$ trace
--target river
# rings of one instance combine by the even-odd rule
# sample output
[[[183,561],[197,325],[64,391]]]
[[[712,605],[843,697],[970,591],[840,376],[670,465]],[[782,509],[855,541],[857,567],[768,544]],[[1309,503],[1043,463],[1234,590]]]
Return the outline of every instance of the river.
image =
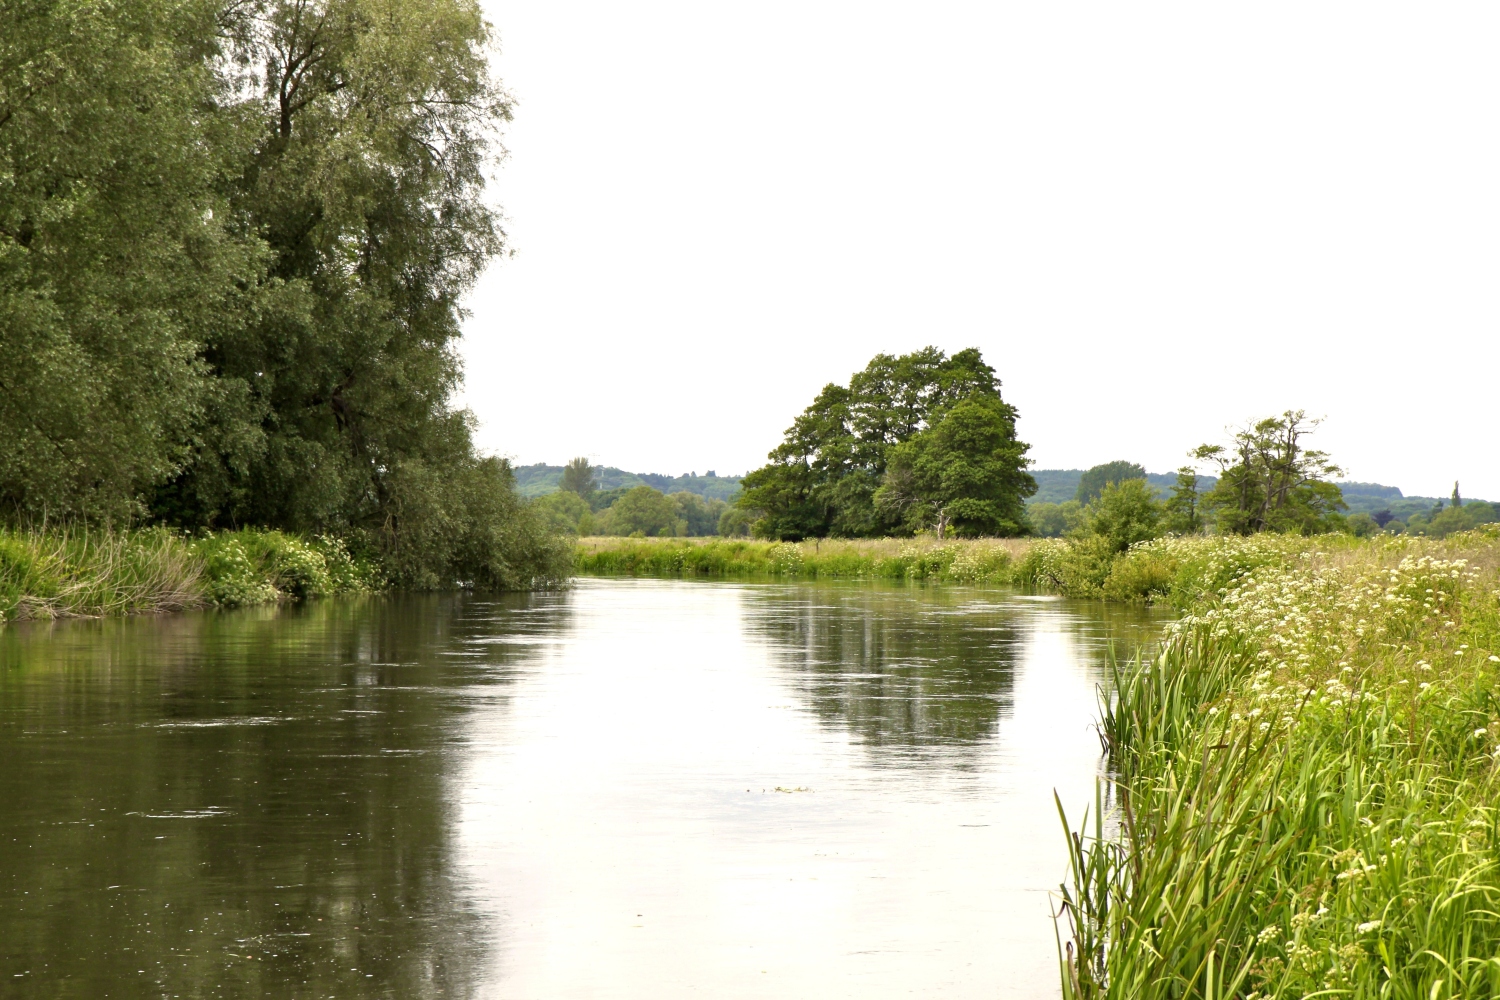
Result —
[[[1076,814],[1091,802],[1101,758],[1092,723],[1108,644],[1124,650],[1155,637],[1164,619],[1147,611],[954,586],[786,585],[583,579],[565,594],[385,597],[157,618],[4,625],[0,645],[0,997],[461,998],[1039,998],[1059,995],[1049,897],[1067,863],[1052,791]]]

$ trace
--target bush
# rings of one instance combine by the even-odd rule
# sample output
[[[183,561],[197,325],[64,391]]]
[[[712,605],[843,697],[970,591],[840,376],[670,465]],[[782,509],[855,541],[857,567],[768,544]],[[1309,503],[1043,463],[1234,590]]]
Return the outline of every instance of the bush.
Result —
[[[1134,544],[1154,538],[1161,534],[1160,527],[1162,508],[1145,479],[1131,479],[1105,485],[1097,499],[1088,509],[1085,532],[1106,541],[1112,552],[1123,552]]]
[[[193,545],[203,563],[209,600],[218,605],[229,607],[272,601],[288,597],[301,599],[343,593],[360,593],[378,589],[384,582],[376,566],[368,559],[354,560],[340,540],[324,537],[309,541],[277,531],[243,530],[205,536]]]
[[[1181,565],[1173,555],[1159,547],[1137,547],[1115,559],[1101,590],[1104,599],[1115,601],[1144,601],[1149,603],[1170,595]]]
[[[497,458],[468,461],[456,472],[413,461],[399,464],[387,474],[390,516],[383,525],[365,536],[392,586],[419,590],[442,589],[458,585],[487,590],[526,590],[559,586],[566,580],[570,559],[568,543],[552,530],[540,510],[517,494],[509,464]]]

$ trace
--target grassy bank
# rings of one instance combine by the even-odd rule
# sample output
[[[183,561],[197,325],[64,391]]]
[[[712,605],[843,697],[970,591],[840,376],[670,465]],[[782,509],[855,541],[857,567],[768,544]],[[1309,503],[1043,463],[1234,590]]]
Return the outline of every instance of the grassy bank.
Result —
[[[1184,609],[1254,568],[1296,558],[1310,544],[1303,538],[1268,534],[1258,536],[1162,538],[1140,543],[1121,553],[1090,540],[1034,539],[826,539],[793,543],[739,539],[586,537],[576,543],[574,569],[585,574],[669,577],[886,579],[970,583],[1012,584],[1036,591],[1092,599],[1170,604]],[[1326,550],[1351,551],[1365,544],[1348,535],[1321,536],[1318,543]]]
[[[279,532],[248,529],[192,539],[168,531],[0,530],[0,621],[25,619],[169,612],[204,606],[231,606],[329,594],[370,591],[383,585],[378,568],[366,561],[353,559],[338,540],[322,538],[307,540]]]
[[[955,540],[940,543],[930,539],[827,539],[797,543],[723,539],[593,537],[578,540],[575,561],[575,571],[589,574],[686,577],[815,579],[819,578],[916,580],[975,583],[1011,583],[1018,564],[1033,542],[1025,540]]]
[[[1158,587],[1188,608],[1155,660],[1123,668],[1102,724],[1113,781],[1072,845],[1073,868],[1061,919],[1064,991],[1068,997],[1159,998],[1375,997],[1417,1000],[1500,995],[1500,661],[1500,532],[1487,528],[1440,540],[1284,538],[1155,543]]]

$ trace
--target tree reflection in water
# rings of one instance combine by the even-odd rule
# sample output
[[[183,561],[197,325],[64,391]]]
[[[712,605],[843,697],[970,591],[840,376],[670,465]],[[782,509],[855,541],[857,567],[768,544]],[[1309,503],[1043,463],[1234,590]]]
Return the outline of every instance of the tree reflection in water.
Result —
[[[567,621],[565,601],[554,597],[510,597],[501,616],[493,603],[458,596],[312,603],[304,607],[145,619],[8,626],[0,632],[0,871],[0,984],[23,995],[71,997],[464,996],[474,994],[483,934],[451,866],[451,806],[443,797],[456,719],[479,686],[503,697],[515,653],[556,633]]]
[[[965,749],[990,742],[1011,710],[1018,664],[1039,630],[1061,630],[1078,643],[1104,683],[1106,656],[1111,645],[1123,656],[1154,643],[1169,615],[1143,607],[1037,599],[1001,590],[861,584],[827,584],[819,586],[748,588],[746,594],[747,631],[765,641],[815,715],[826,724],[846,730],[878,753],[907,757],[936,751],[949,765],[963,766]]]

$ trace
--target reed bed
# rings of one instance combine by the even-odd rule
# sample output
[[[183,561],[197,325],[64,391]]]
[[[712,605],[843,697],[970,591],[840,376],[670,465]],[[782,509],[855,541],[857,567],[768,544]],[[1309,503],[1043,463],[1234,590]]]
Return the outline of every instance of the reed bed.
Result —
[[[201,605],[206,601],[202,565],[185,540],[163,531],[125,532],[76,529],[0,530],[0,621],[71,616],[96,616],[180,610]]]
[[[645,576],[810,579],[881,579],[973,583],[1013,583],[1017,564],[1034,542],[1020,539],[937,540],[933,539],[826,539],[796,543],[714,538],[639,538],[595,537],[578,540],[574,566],[578,573]]]
[[[1247,555],[1242,541],[1224,540],[1227,554],[1215,570],[1204,560],[1199,592],[1154,659],[1116,666],[1115,693],[1102,708],[1101,730],[1111,770],[1091,816],[1069,833],[1070,871],[1058,916],[1063,994],[1069,998],[1281,998],[1326,996],[1436,1000],[1500,996],[1500,533],[1484,529],[1436,542],[1418,539],[1278,539]]]
[[[0,621],[174,612],[204,606],[234,606],[303,597],[378,589],[383,581],[370,562],[353,559],[338,540],[325,538],[305,539],[275,531],[248,529],[193,538],[160,529],[133,531],[48,526],[39,528],[0,528]]]

